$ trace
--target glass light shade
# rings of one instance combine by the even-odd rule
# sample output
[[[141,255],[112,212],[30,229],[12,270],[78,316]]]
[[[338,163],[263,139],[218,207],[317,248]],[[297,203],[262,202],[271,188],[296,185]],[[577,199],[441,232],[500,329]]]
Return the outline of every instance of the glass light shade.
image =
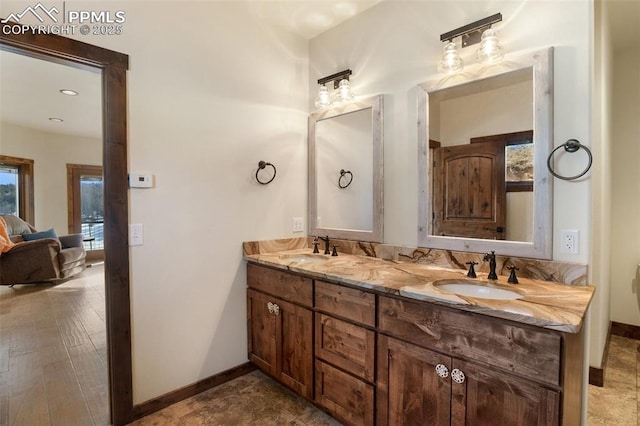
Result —
[[[330,99],[329,92],[326,86],[325,85],[321,85],[319,89],[318,96],[315,102],[315,106],[318,108],[323,108],[328,106],[331,104]]]
[[[337,102],[352,102],[355,98],[351,91],[351,87],[349,81],[345,79],[342,79],[339,84],[339,86],[337,90],[336,99]]]
[[[449,74],[453,74],[462,71],[464,67],[464,63],[458,54],[455,44],[450,41],[445,45],[443,56],[441,61],[439,62],[438,67],[439,72]]]
[[[504,58],[504,51],[498,39],[493,30],[489,28],[482,34],[480,46],[476,54],[478,62],[485,64],[489,64],[498,62]]]

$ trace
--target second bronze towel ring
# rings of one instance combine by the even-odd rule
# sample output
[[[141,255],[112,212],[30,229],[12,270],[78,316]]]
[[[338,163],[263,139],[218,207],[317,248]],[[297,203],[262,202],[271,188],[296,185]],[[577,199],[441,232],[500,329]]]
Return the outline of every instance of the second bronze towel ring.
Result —
[[[274,180],[277,172],[275,167],[273,164],[261,160],[258,164],[258,169],[256,170],[255,177],[258,183],[264,185],[268,184]],[[262,181],[259,177],[259,172],[267,167],[268,166],[269,166],[273,168],[273,175],[270,179],[266,181]]]
[[[340,176],[338,180],[338,183],[339,187],[343,189],[348,187],[352,182],[353,180],[353,176],[352,172],[347,170],[341,169],[340,172]],[[345,185],[344,183],[343,185],[343,177],[346,181],[347,178],[344,176],[349,175],[349,178]]]
[[[554,176],[560,179],[565,180],[574,180],[579,178],[586,174],[590,168],[593,160],[591,150],[586,146],[581,144],[578,140],[574,139],[569,139],[563,144],[559,146],[552,150],[547,160],[547,166],[550,173]],[[584,149],[588,156],[588,163],[585,169],[580,173],[574,176],[564,176],[559,174],[553,170],[552,165],[552,160],[554,153],[560,149],[560,148],[564,148],[565,151],[571,153],[577,152],[580,148]]]

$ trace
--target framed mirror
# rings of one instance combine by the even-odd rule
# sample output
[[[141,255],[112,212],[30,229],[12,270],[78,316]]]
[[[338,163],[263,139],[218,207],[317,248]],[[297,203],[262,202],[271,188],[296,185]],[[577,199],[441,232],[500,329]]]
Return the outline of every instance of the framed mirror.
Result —
[[[335,238],[375,242],[382,242],[383,236],[383,96],[379,95],[356,102],[312,113],[309,117],[308,132],[309,166],[309,235],[326,235]]]
[[[419,244],[424,247],[478,252],[494,250],[497,254],[548,259],[552,258],[552,178],[546,167],[546,161],[553,144],[553,48],[540,51],[508,55],[502,63],[487,68],[477,65],[460,75],[435,78],[418,86],[419,142]]]

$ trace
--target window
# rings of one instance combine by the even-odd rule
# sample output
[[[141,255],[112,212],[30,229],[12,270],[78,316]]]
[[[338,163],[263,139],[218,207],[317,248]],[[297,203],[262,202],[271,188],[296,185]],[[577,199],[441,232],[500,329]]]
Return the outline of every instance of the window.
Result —
[[[508,192],[533,191],[533,183],[534,179],[533,170],[534,147],[533,143],[523,143],[521,144],[506,145],[505,150],[505,181]]]
[[[18,216],[29,223],[34,224],[34,197],[33,176],[34,160],[0,155],[0,214],[12,214]]]
[[[69,194],[69,207],[70,217],[69,232],[82,233],[84,237],[84,245],[86,250],[98,251],[104,249],[104,190],[102,172],[102,167],[87,165],[67,164],[67,169]]]
[[[20,205],[19,198],[19,168],[14,166],[0,166],[0,214],[18,215],[18,210]]]
[[[524,131],[471,138],[469,143],[499,142],[503,143],[505,148],[505,183],[507,192],[516,192],[533,191],[534,176],[533,175],[534,153],[533,130]]]

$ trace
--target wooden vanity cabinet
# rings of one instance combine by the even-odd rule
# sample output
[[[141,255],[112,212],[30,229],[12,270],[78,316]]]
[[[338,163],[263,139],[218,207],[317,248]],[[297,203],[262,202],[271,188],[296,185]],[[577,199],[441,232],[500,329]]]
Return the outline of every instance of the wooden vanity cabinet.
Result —
[[[312,401],[346,425],[489,425],[512,426],[569,425],[580,424],[584,350],[583,330],[576,334],[564,333],[405,298],[382,295],[249,263],[247,269],[248,337],[249,359],[263,371]]]
[[[451,357],[405,342],[385,336],[380,336],[378,344],[379,355],[378,374],[378,425],[445,425],[449,426],[480,425],[508,425],[527,426],[558,425],[559,393],[528,381]]]
[[[248,353],[250,361],[263,371],[300,394],[312,400],[313,395],[313,313],[311,309],[312,303],[312,280],[307,278],[256,265],[248,264],[247,280],[249,287],[247,294],[248,332]]]
[[[497,320],[424,303],[380,296],[379,303],[377,385],[377,425],[492,425],[511,426],[568,425],[579,424],[582,375],[582,334],[567,336],[555,331],[523,326],[504,320]]]

